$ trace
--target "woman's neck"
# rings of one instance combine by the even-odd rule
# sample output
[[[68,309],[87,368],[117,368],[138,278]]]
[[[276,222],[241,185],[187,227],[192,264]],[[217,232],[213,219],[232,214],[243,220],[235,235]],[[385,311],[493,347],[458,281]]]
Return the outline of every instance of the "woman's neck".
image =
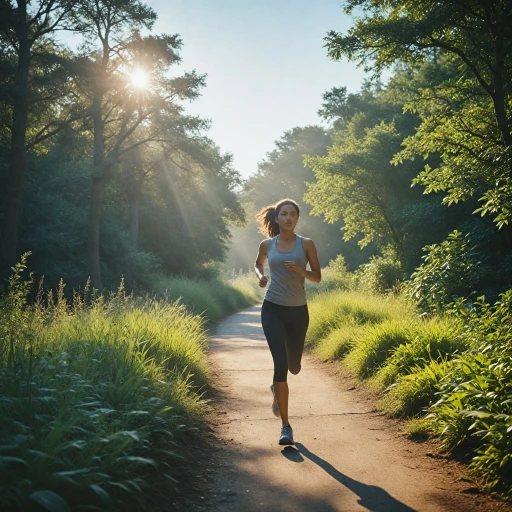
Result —
[[[296,236],[294,232],[294,231],[285,232],[287,231],[279,233],[279,239],[283,241],[288,242],[294,240],[295,236]]]

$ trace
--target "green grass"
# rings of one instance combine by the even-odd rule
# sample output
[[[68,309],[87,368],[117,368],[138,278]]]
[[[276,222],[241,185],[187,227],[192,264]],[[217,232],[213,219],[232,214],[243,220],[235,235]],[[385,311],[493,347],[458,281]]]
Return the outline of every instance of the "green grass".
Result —
[[[452,367],[452,361],[441,360],[440,362],[432,360],[429,363],[411,368],[409,373],[400,377],[396,383],[390,387],[388,391],[378,403],[379,408],[391,416],[413,416],[423,413],[425,408],[429,406],[435,399],[439,384],[449,373]]]
[[[512,290],[502,294],[494,305],[476,301],[470,309],[461,303],[450,311],[450,315],[422,317],[409,305],[396,297],[365,294],[327,287],[327,291],[314,294],[309,303],[311,322],[306,343],[314,354],[324,360],[338,360],[356,376],[381,395],[376,407],[388,415],[408,419],[404,429],[411,438],[436,436],[440,450],[451,452],[460,446],[471,459],[469,467],[481,487],[507,495],[512,494],[512,399],[510,354],[512,345],[510,322],[512,307]]]
[[[435,431],[432,419],[422,418],[413,418],[406,421],[404,427],[404,432],[409,438],[414,439],[424,439],[432,436],[435,432]]]
[[[368,378],[375,374],[388,358],[394,349],[409,342],[413,336],[409,323],[400,319],[389,319],[375,325],[367,329],[364,335],[352,351],[346,356],[345,361],[346,365],[360,378]]]
[[[168,498],[179,487],[184,463],[181,447],[194,440],[193,435],[202,424],[205,407],[202,397],[209,374],[205,351],[207,340],[206,321],[211,317],[192,314],[194,300],[203,292],[217,307],[201,308],[216,319],[223,313],[256,301],[249,284],[241,277],[231,285],[219,281],[204,283],[175,280],[173,285],[182,284],[180,291],[181,302],[152,298],[134,298],[126,295],[122,289],[109,296],[93,296],[85,289],[85,299],[75,295],[71,305],[65,300],[62,285],[57,294],[39,295],[34,305],[28,303],[31,280],[22,277],[26,268],[21,263],[10,282],[10,291],[0,304],[0,510],[152,510],[146,497],[153,497],[155,488],[162,491],[162,499]]]
[[[385,320],[409,314],[407,306],[399,300],[392,298],[379,298],[366,294],[336,290],[316,295],[309,301],[310,323],[306,340],[307,346],[313,348],[332,331],[350,325],[378,324]]]
[[[372,380],[372,385],[379,390],[383,390],[393,383],[400,376],[408,373],[414,366],[429,364],[430,360],[440,361],[446,358],[452,358],[455,354],[459,354],[468,348],[465,339],[459,335],[460,325],[452,319],[446,318],[440,319],[436,318],[425,320],[418,318],[408,326],[410,339],[407,343],[398,345],[383,363],[376,373]]]
[[[153,289],[157,295],[162,296],[174,301],[177,300],[186,305],[193,313],[205,315],[209,320],[216,321],[228,314],[253,304],[263,297],[255,277],[248,275],[240,275],[228,281],[217,279],[202,280],[184,277],[160,277],[152,282]]]

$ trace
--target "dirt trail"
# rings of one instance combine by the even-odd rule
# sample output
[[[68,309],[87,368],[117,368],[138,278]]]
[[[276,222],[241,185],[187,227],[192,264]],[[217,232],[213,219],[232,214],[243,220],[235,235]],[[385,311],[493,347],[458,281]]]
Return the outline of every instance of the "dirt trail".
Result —
[[[429,445],[419,445],[405,439],[398,431],[398,424],[373,411],[371,401],[347,379],[328,371],[328,367],[306,355],[301,373],[296,376],[290,375],[290,421],[293,427],[296,446],[284,448],[277,444],[281,421],[272,415],[270,385],[272,377],[272,361],[260,324],[260,307],[252,307],[228,318],[219,326],[211,340],[211,360],[216,373],[214,386],[217,390],[210,419],[217,442],[222,447],[210,463],[208,488],[196,510],[250,512],[254,511],[285,512],[370,511],[383,512],[438,511],[457,512],[511,510],[508,506],[480,494],[471,494],[475,489],[463,480],[456,464],[432,458]]]

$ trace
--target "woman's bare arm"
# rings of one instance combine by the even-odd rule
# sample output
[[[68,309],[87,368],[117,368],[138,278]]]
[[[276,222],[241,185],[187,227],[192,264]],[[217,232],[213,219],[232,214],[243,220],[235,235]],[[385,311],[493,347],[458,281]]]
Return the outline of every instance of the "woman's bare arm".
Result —
[[[261,242],[259,246],[258,253],[254,266],[255,272],[259,280],[259,286],[264,289],[268,282],[268,277],[264,273],[264,263],[267,257],[268,246],[269,244],[269,238]]]

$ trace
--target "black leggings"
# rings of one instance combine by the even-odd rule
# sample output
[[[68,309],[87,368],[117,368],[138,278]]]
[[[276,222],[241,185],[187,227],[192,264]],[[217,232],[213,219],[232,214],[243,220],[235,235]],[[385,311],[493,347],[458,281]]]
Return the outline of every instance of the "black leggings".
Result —
[[[274,382],[285,382],[287,379],[288,368],[292,374],[299,374],[301,367],[301,360],[303,352],[305,338],[309,322],[309,315],[307,305],[299,306],[282,306],[264,300],[262,305],[261,314],[262,327],[268,343],[274,362]]]

